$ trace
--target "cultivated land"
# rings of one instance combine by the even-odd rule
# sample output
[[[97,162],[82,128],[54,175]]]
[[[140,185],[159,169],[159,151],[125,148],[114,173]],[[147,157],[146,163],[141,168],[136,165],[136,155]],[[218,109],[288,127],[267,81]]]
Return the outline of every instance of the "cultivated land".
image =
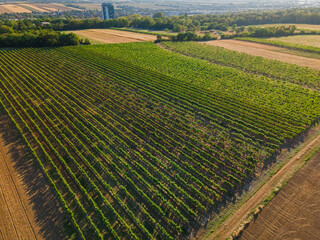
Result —
[[[95,43],[120,43],[133,42],[152,41],[156,40],[156,36],[147,34],[137,33],[132,32],[115,30],[107,29],[90,29],[86,30],[70,31],[72,32],[80,36],[80,37],[84,37],[89,39],[95,41]]]
[[[259,224],[251,223],[252,227],[248,229],[241,239],[291,239],[298,236],[295,233],[290,231],[296,227],[287,222],[295,222],[297,229],[300,229],[306,227],[302,232],[310,226],[318,226],[319,217],[315,219],[314,217],[308,218],[308,213],[304,215],[303,206],[313,207],[314,211],[309,215],[312,215],[320,210],[320,201],[312,202],[312,197],[320,191],[317,190],[317,185],[314,185],[312,189],[308,188],[310,181],[314,181],[319,174],[315,169],[315,175],[309,175],[304,184],[300,185],[299,180],[291,180],[289,186],[294,182],[300,186],[290,190],[296,194],[302,198],[299,200],[303,201],[303,197],[311,198],[311,202],[305,201],[299,209],[295,208],[297,203],[292,202],[293,199],[289,196],[282,198],[280,206],[278,201],[271,201],[274,202],[273,214],[267,215],[271,212],[263,210],[268,217],[265,219],[260,219]],[[206,238],[214,240],[225,239],[229,237],[236,231],[238,226],[245,220],[250,213],[272,193],[273,189],[285,183],[305,161],[309,154],[317,149],[320,143],[320,135],[319,135],[296,154],[249,199],[211,235]],[[309,168],[300,170],[297,176],[305,174],[313,167],[320,166],[319,158],[320,153],[310,162],[314,162]],[[286,218],[288,213],[287,210],[291,208],[292,212],[290,213],[291,219]],[[291,233],[291,238],[285,237],[283,235],[283,230],[285,234]],[[311,239],[312,234],[307,234],[304,239]],[[280,232],[275,233],[275,229],[279,228]],[[306,224],[300,225],[302,220]],[[279,215],[279,209],[282,209],[280,216]],[[297,218],[301,221],[296,222]],[[313,189],[317,191],[312,192]],[[280,219],[283,221],[276,221]],[[283,208],[282,206],[287,206]],[[315,236],[320,236],[316,234]]]
[[[272,38],[268,38],[268,40],[273,40],[286,42],[296,44],[307,45],[309,46],[320,47],[320,36],[318,35],[297,35],[295,36],[291,36]]]
[[[82,11],[81,9],[71,8],[73,7],[68,7],[62,4],[56,3],[13,3],[7,4],[3,3],[5,4],[0,4],[0,14],[7,13],[21,13],[42,12],[54,12],[59,10],[60,11],[71,11],[73,10]]]
[[[203,227],[227,199],[233,198],[257,174],[262,172],[281,148],[286,148],[319,117],[320,93],[294,84],[244,72],[238,69],[215,65],[205,61],[164,50],[149,42],[134,43],[40,49],[24,49],[0,52],[0,96],[1,104],[16,125],[32,153],[32,157],[41,167],[43,173],[50,182],[78,236],[91,239],[111,238],[116,239],[184,239],[192,231]]]
[[[86,3],[80,4],[81,3],[77,4],[75,4],[81,7],[83,7],[89,10],[93,10],[98,9],[96,10],[101,10],[102,6],[101,7],[101,3]]]
[[[185,55],[204,60],[218,65],[227,66],[239,69],[245,72],[252,73],[272,78],[307,86],[312,89],[316,89],[320,90],[320,75],[319,71],[309,69],[295,65],[283,62],[255,56],[248,54],[230,50],[220,47],[204,44],[200,44],[196,42],[164,42],[159,45],[172,51],[175,51]]]
[[[0,240],[31,239],[65,239],[66,235],[62,225],[65,220],[58,202],[40,171],[38,166],[28,152],[29,151],[21,142],[18,133],[8,117],[4,115],[2,107],[0,117],[0,217]]]
[[[168,49],[174,51],[190,56],[208,61],[215,64],[226,65],[240,69],[247,72],[251,72],[271,77],[293,82],[314,88],[319,89],[320,76],[318,71],[313,71],[293,65],[276,61],[266,59],[232,51],[219,47],[205,45],[193,42],[181,43],[166,42],[161,44]],[[252,184],[243,197],[238,200],[241,202],[236,202],[235,206],[232,206],[230,211],[226,209],[226,213],[236,211],[220,226],[215,223],[224,215],[208,224],[207,230],[202,230],[195,234],[194,239],[200,239],[206,235],[206,239],[225,239],[233,234],[238,227],[251,212],[257,206],[272,192],[275,187],[280,186],[302,165],[309,154],[319,147],[320,135],[313,139],[296,154],[269,180],[267,179],[265,184],[253,195],[251,195],[255,189],[256,183]],[[309,77],[300,77],[305,75],[309,71]],[[209,234],[210,229],[215,229],[213,233]],[[274,239],[272,236],[265,239]],[[311,80],[309,83],[307,79]],[[257,239],[253,237],[252,239]]]
[[[14,167],[13,161],[10,157],[9,151],[4,142],[4,141],[1,135],[0,142],[0,190],[0,239],[21,239],[19,238],[28,239],[40,239],[39,232],[39,228],[36,223],[35,213],[33,212],[31,203],[29,202],[27,193],[19,176]]]
[[[319,215],[320,211],[320,185],[319,181],[320,173],[320,152],[308,162],[289,182],[271,202],[262,211],[257,217],[245,230],[239,239],[242,240],[256,239],[254,240],[269,239],[299,239],[303,240],[318,239],[320,235],[320,227],[319,225],[320,219]]]
[[[318,59],[309,58],[281,52],[282,48],[278,47],[270,46],[263,44],[248,42],[237,40],[218,40],[205,42],[205,44],[222,47],[232,50],[266,58],[285,62],[298,65],[298,66],[309,67],[316,70],[320,70],[320,60]]]

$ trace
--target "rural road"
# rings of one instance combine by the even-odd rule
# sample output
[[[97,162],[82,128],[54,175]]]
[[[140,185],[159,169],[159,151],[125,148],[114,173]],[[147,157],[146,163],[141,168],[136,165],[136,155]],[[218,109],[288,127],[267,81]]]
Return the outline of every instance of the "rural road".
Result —
[[[309,67],[316,70],[320,70],[320,60],[318,59],[309,58],[290,54],[280,52],[283,48],[271,46],[263,44],[248,42],[237,40],[215,40],[211,41],[205,42],[205,44],[222,47],[227,49],[245,53],[252,55],[285,62],[298,65],[304,67]]]
[[[250,213],[257,206],[271,193],[273,188],[288,177],[294,172],[296,167],[300,165],[304,161],[304,157],[305,157],[317,147],[320,143],[320,135],[319,135],[304,147],[295,155],[268,181],[247,201],[232,215],[211,235],[205,239],[216,240],[222,240],[228,238],[237,228],[242,222]]]

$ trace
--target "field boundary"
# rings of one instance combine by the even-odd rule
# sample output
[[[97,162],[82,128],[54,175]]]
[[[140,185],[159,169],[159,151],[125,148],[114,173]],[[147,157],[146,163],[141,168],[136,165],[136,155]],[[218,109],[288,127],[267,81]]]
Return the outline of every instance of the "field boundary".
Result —
[[[290,49],[300,51],[320,54],[320,48],[318,47],[290,43],[284,42],[280,40],[272,40],[257,38],[235,38],[235,40],[237,40],[247,42],[251,42],[263,44],[271,46],[273,46]]]
[[[297,65],[301,67],[306,67],[315,70],[320,71],[320,60],[316,58],[313,58],[297,55],[290,53],[283,53],[282,50],[287,48],[281,47],[273,46],[266,44],[246,41],[240,40],[230,39],[232,40],[218,40],[210,41],[206,42],[207,45],[214,46],[222,47],[231,50],[252,55],[255,56],[278,61]],[[304,52],[303,50],[299,52]]]
[[[320,145],[318,145],[313,151],[304,158],[303,159],[301,165],[295,168],[293,174],[289,176],[283,181],[273,188],[271,193],[255,208],[254,208],[244,221],[239,225],[237,230],[231,235],[232,239],[238,239],[238,237],[240,237],[242,233],[249,225],[273,199],[290,181],[307,163],[310,159],[314,157],[320,150]]]
[[[241,71],[247,74],[251,74],[255,75],[260,76],[271,78],[280,81],[285,82],[287,82],[279,77],[269,76],[268,74],[264,74],[260,72],[256,71],[249,71],[244,69],[240,67],[229,64],[224,64],[220,62],[203,58],[195,56],[195,55],[184,53],[166,46],[166,45],[159,43],[157,45],[162,48],[166,50],[171,51],[175,53],[178,53],[185,56],[195,58],[206,61],[212,64],[219,65],[219,66],[233,68]],[[247,53],[243,53],[254,57],[256,57]],[[226,50],[233,51],[231,50],[225,48]],[[309,88],[312,90],[315,90],[311,88]],[[218,48],[222,48],[224,47],[220,47]],[[276,61],[278,60],[273,60]],[[288,64],[290,64],[289,62]]]
[[[235,239],[249,224],[253,217],[257,215],[290,180],[306,163],[311,158],[320,150],[320,129],[318,128],[316,133],[309,137],[305,142],[300,145],[288,156],[286,160],[277,165],[268,171],[270,171],[268,178],[263,181],[252,193],[244,197],[234,209],[229,209],[233,212],[228,212],[223,216],[221,216],[222,220],[219,225],[206,230],[207,234],[201,239],[207,239],[211,240],[220,239]],[[245,207],[245,214],[244,212]]]

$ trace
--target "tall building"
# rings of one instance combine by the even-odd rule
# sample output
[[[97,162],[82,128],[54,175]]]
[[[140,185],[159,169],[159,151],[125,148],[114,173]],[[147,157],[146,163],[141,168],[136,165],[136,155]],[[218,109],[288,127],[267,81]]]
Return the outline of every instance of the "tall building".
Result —
[[[107,20],[113,18],[114,18],[114,6],[110,3],[103,3],[102,6],[102,18],[103,20]]]

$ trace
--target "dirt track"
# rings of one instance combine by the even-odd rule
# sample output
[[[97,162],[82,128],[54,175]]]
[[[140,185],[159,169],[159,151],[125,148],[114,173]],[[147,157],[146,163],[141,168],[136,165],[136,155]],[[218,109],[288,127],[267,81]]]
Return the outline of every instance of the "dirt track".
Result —
[[[253,209],[257,206],[270,194],[272,190],[277,184],[285,179],[293,173],[296,167],[300,165],[303,161],[303,157],[307,156],[310,152],[320,144],[320,135],[319,135],[303,148],[293,157],[267,182],[246,202],[231,216],[207,239],[215,240],[216,239],[218,240],[225,239],[230,236]],[[273,239],[271,238],[262,238],[265,239]]]
[[[258,216],[256,220],[252,222],[239,239],[242,240],[251,240],[274,239],[276,240],[295,239],[307,240],[320,238],[320,188],[320,153],[312,158],[293,178]]]
[[[228,49],[253,55],[268,58],[273,60],[277,60],[294,64],[304,67],[309,67],[313,69],[320,70],[320,59],[315,59],[294,55],[286,53],[278,52],[282,50],[282,48],[267,45],[236,40],[215,40],[211,41],[205,42],[205,44],[223,47]]]
[[[115,30],[107,29],[89,29],[87,30],[71,31],[75,33],[87,38],[105,43],[116,43],[135,42],[148,41],[152,41],[156,40],[156,36],[155,35],[136,33],[132,32]]]

